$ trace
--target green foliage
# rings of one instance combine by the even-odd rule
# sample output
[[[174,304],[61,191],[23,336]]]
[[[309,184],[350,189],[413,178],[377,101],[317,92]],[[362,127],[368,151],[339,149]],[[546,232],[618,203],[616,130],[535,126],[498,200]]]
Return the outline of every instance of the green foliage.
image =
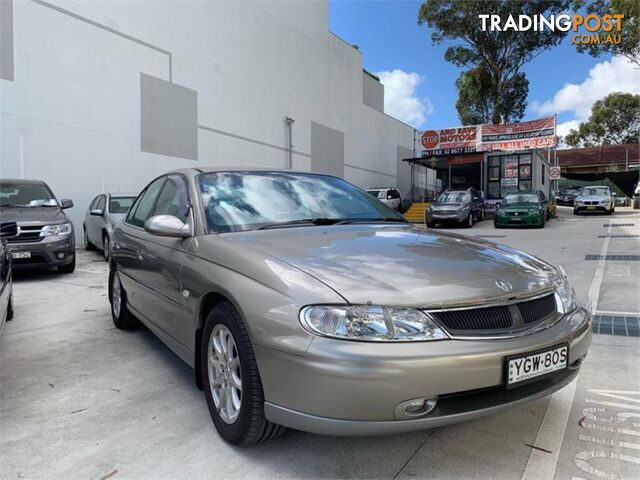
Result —
[[[573,5],[575,9],[580,9],[584,8],[587,12],[600,15],[609,14],[623,14],[624,18],[622,21],[622,29],[619,33],[615,29],[610,32],[593,32],[601,34],[601,38],[610,34],[621,35],[621,40],[620,44],[609,43],[609,44],[602,43],[585,45],[577,45],[578,52],[586,52],[595,57],[605,54],[619,55],[625,57],[640,67],[640,2],[637,0],[574,0]]]
[[[566,32],[554,31],[536,32],[532,30],[524,32],[509,31],[503,32],[481,31],[480,14],[499,14],[504,22],[510,14],[518,19],[518,15],[561,14],[570,4],[570,0],[527,1],[515,0],[427,0],[420,6],[417,23],[427,25],[432,31],[431,38],[433,44],[448,43],[444,59],[465,70],[457,81],[459,96],[457,104],[458,112],[462,122],[469,118],[482,119],[482,123],[499,123],[522,118],[526,105],[528,83],[520,68],[544,51],[560,43]]]
[[[456,104],[459,118],[462,124],[469,125],[492,122],[494,110],[501,112],[501,122],[508,122],[520,120],[524,115],[527,103],[528,87],[529,82],[523,72],[516,73],[504,86],[502,93],[498,93],[489,73],[482,63],[480,66],[468,71],[462,72],[456,82],[458,97]]]
[[[640,139],[640,96],[627,93],[614,92],[602,99],[595,102],[592,108],[591,115],[587,121],[580,124],[577,129],[571,131],[564,139],[565,143],[573,147],[589,147],[630,143],[637,143]]]

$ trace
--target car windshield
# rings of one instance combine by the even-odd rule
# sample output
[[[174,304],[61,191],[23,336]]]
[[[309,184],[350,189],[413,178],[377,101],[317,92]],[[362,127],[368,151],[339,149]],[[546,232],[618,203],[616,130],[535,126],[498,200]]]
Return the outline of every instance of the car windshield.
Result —
[[[537,194],[511,194],[506,197],[503,202],[507,205],[530,204],[533,203],[537,204],[539,200]]]
[[[230,232],[291,225],[307,225],[355,221],[385,221],[404,222],[403,217],[358,188],[339,178],[330,176],[300,173],[272,172],[216,172],[200,174],[199,179],[199,186],[209,231],[214,232]]]
[[[45,185],[36,183],[14,183],[2,182],[0,185],[0,206],[5,207],[57,207],[58,203]]]
[[[109,204],[109,212],[116,214],[126,214],[131,206],[136,197],[131,196],[129,197],[111,197]]]
[[[375,198],[380,199],[386,199],[386,190],[367,190],[366,192],[371,195]]]
[[[579,194],[580,190],[578,189],[567,189],[560,191],[560,194],[567,195],[575,195]]]
[[[462,203],[469,202],[471,198],[469,192],[445,192],[439,196],[438,201],[440,203]]]
[[[606,187],[584,187],[581,192],[581,196],[600,195],[609,195],[609,189]]]

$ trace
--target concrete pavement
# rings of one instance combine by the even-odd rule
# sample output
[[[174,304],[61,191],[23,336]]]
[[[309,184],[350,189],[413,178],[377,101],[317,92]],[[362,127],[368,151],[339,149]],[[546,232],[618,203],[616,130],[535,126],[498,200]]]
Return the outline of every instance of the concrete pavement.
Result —
[[[0,478],[54,479],[345,478],[456,478],[517,479],[526,478],[591,479],[640,477],[640,399],[639,338],[595,334],[592,348],[578,380],[555,395],[509,411],[467,423],[405,435],[370,438],[335,438],[290,431],[272,442],[253,448],[235,448],[223,442],[213,428],[202,393],[193,385],[193,372],[148,331],[124,332],[115,329],[110,318],[106,286],[107,266],[97,253],[80,251],[78,267],[72,276],[49,273],[15,276],[15,320],[6,324],[0,338]],[[561,206],[560,218],[550,221],[544,230],[495,230],[488,220],[470,230],[454,229],[459,233],[481,236],[525,250],[564,267],[580,298],[607,312],[626,312],[640,315],[640,261],[586,261],[585,255],[616,254],[640,254],[640,237],[601,237],[605,235],[640,235],[640,212],[620,209],[612,216],[575,217]],[[611,223],[634,223],[629,227],[602,227]]]

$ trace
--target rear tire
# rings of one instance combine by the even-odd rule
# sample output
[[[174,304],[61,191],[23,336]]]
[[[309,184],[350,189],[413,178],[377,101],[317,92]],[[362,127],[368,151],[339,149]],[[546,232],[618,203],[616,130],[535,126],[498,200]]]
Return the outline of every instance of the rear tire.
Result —
[[[201,370],[207,405],[215,427],[224,440],[235,445],[251,445],[263,442],[279,435],[284,431],[285,427],[269,422],[264,415],[264,393],[255,357],[246,327],[240,315],[229,302],[220,302],[210,311],[205,321],[202,337],[201,351]],[[239,406],[236,405],[239,396]]]
[[[119,274],[115,268],[111,268],[109,276],[109,300],[111,307],[111,311],[113,323],[118,329],[127,330],[133,330],[141,327],[141,322],[127,309],[126,294],[120,281]]]
[[[74,252],[73,254],[73,258],[71,262],[65,265],[57,267],[57,271],[60,273],[65,274],[69,274],[74,272],[76,265],[76,257]]]
[[[480,220],[483,221],[485,220],[485,211],[483,207],[481,210],[480,216]]]

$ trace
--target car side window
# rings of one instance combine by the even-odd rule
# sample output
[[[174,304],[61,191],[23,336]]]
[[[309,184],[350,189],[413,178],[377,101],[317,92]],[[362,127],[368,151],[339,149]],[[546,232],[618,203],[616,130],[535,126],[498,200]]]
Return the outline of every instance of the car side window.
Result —
[[[153,215],[171,215],[180,219],[181,221],[186,222],[190,204],[189,200],[188,189],[185,179],[179,175],[169,175],[165,183],[159,196],[154,210]]]
[[[151,215],[159,193],[166,179],[164,176],[155,180],[147,187],[130,212],[127,218],[126,223],[143,228],[145,222]]]
[[[105,195],[100,195],[98,199],[98,201],[95,207],[95,208],[104,212],[106,204]]]

